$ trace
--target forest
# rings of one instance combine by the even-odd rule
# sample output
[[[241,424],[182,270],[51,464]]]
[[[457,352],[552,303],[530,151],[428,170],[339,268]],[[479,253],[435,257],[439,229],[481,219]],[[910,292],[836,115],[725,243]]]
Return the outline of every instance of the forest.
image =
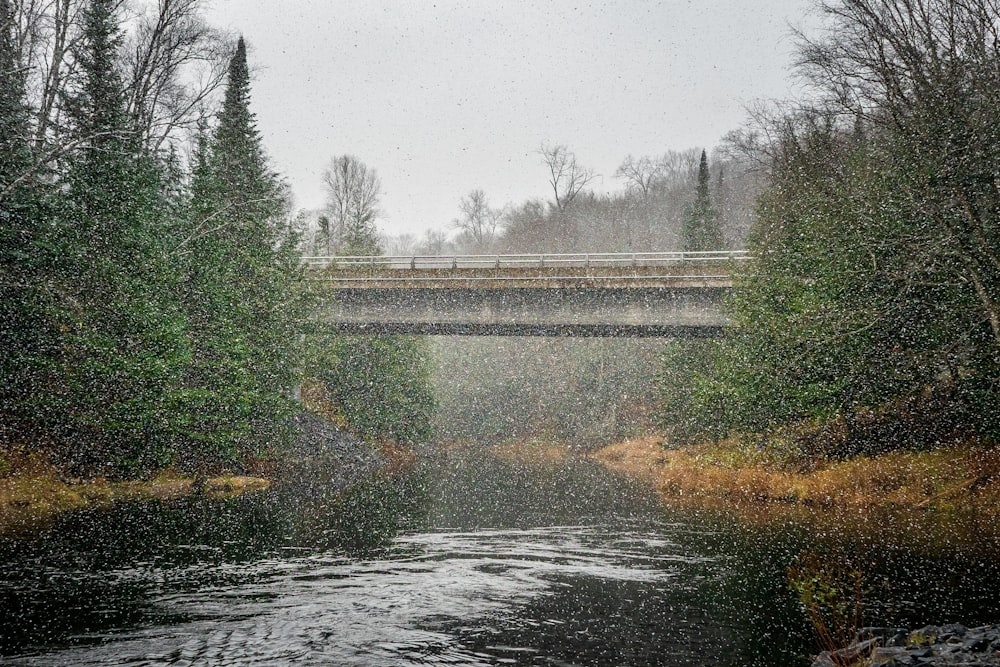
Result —
[[[735,146],[765,170],[766,183],[756,203],[756,218],[746,246],[756,261],[738,280],[728,308],[734,325],[725,339],[696,346],[671,345],[666,356],[662,423],[672,442],[685,443],[743,433],[772,434],[790,454],[842,456],[898,448],[923,449],[961,441],[994,440],[1000,433],[1000,179],[1000,62],[996,57],[1000,12],[994,1],[854,0],[820,3],[825,28],[814,36],[799,35],[798,74],[809,83],[810,98],[759,111],[747,127],[729,137]]]
[[[301,301],[297,287],[298,261],[284,187],[268,166],[250,105],[249,74],[243,40],[231,44],[199,19],[196,2],[167,2],[125,25],[121,4],[110,0],[42,4],[0,2],[0,170],[0,291],[0,424],[2,441],[47,450],[68,470],[87,475],[134,476],[175,462],[193,469],[264,455],[280,437],[293,406],[295,319]],[[221,92],[221,103],[210,115],[201,109]],[[187,157],[180,137],[193,136]]]
[[[318,382],[342,421],[370,439],[426,440],[433,426],[432,353],[420,339],[305,339],[296,328],[310,307],[300,264],[303,255],[749,249],[755,261],[739,275],[727,308],[733,325],[719,341],[664,343],[658,423],[670,445],[721,439],[735,434],[787,432],[793,448],[840,455],[998,435],[1000,387],[1000,140],[997,8],[990,0],[966,2],[856,0],[820,3],[824,29],[800,39],[798,74],[809,86],[804,99],[753,107],[747,125],[729,133],[714,151],[695,148],[624,159],[614,175],[621,189],[600,195],[591,188],[595,177],[568,146],[542,143],[536,151],[549,176],[550,198],[494,207],[483,188],[459,197],[454,221],[421,237],[380,237],[376,227],[382,185],[376,170],[354,155],[335,155],[322,175],[328,197],[324,210],[295,212],[287,187],[270,167],[252,108],[246,44],[205,24],[198,0],[165,0],[134,13],[115,0],[28,3],[0,0],[0,372],[0,442],[44,448],[71,471],[128,478],[174,464],[193,471],[271,456],[290,437],[298,387]],[[602,354],[571,357],[568,383],[599,366],[601,387],[609,387]]]

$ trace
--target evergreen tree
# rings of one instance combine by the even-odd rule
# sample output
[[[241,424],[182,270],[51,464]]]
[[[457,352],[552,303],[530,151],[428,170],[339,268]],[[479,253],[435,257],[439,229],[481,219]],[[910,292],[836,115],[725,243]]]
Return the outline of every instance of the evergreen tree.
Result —
[[[60,353],[52,361],[50,384],[54,395],[42,398],[59,415],[52,427],[71,461],[93,473],[130,474],[166,463],[171,455],[169,398],[175,390],[187,355],[183,337],[184,319],[172,299],[174,276],[165,257],[162,232],[164,212],[160,166],[141,151],[136,133],[126,113],[124,89],[117,68],[117,50],[121,38],[114,0],[93,0],[86,9],[79,52],[80,84],[66,100],[71,122],[70,136],[77,147],[68,157],[56,231],[60,262],[49,270],[63,296],[57,316],[65,335]]]
[[[704,251],[721,250],[723,246],[723,236],[718,214],[712,205],[709,186],[710,174],[706,152],[702,150],[700,158],[695,196],[695,200],[686,213],[682,233],[682,250],[687,251]]]
[[[38,274],[46,262],[43,216],[41,205],[41,187],[31,181],[33,161],[29,146],[28,112],[24,103],[25,73],[17,51],[14,35],[15,26],[12,3],[8,0],[0,0],[0,442],[10,437],[23,436],[28,431],[30,418],[29,398],[38,384],[40,368],[38,361],[44,350],[53,345],[53,334],[46,328],[44,282]]]
[[[293,381],[293,349],[297,267],[295,243],[285,219],[286,195],[276,176],[269,171],[250,104],[250,89],[245,44],[241,37],[230,63],[225,98],[214,133],[201,139],[194,160],[187,236],[179,243],[185,267],[185,301],[196,335],[192,339],[195,352],[188,379],[189,389],[183,411],[189,416],[188,432],[201,462],[222,461],[257,454],[280,433]]]

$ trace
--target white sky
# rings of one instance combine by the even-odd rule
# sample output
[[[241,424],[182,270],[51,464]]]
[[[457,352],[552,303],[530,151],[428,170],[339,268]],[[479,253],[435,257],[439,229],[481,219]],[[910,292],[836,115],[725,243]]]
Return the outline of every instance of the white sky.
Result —
[[[492,0],[471,1],[435,0],[211,0],[209,22],[246,36],[252,73],[252,105],[273,165],[291,183],[298,207],[317,208],[324,203],[320,173],[333,155],[351,153],[379,172],[384,186],[382,230],[393,234],[445,227],[456,217],[459,198],[476,188],[484,188],[494,206],[548,196],[547,173],[536,151],[542,142],[567,144],[581,163],[602,174],[596,189],[617,189],[621,184],[612,176],[625,155],[650,155],[697,146],[710,148],[744,120],[744,106],[752,100],[789,97],[792,89],[790,25],[802,24],[810,0],[611,0],[603,2]]]

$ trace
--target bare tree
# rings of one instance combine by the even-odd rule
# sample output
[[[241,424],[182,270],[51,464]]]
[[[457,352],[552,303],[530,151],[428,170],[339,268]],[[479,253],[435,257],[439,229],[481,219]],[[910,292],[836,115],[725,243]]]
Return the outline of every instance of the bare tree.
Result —
[[[34,117],[33,140],[36,150],[42,151],[58,130],[60,111],[60,96],[65,87],[65,81],[70,78],[75,70],[72,54],[80,38],[80,27],[86,0],[18,0],[13,3],[17,34],[16,39],[21,62],[26,74],[27,101],[32,108]]]
[[[495,209],[490,206],[487,196],[482,189],[475,189],[460,200],[459,207],[462,216],[453,222],[454,226],[460,229],[469,240],[477,252],[488,250],[496,235],[503,213],[502,209]]]
[[[200,13],[202,0],[158,0],[155,10],[141,13],[136,20],[128,45],[123,54],[128,110],[148,147],[155,151],[178,130],[193,130],[204,115],[203,111],[224,83],[229,59],[233,50],[224,35],[207,25]]]
[[[454,246],[448,239],[448,235],[444,230],[438,229],[429,229],[425,231],[423,239],[414,247],[414,252],[418,254],[439,256],[454,251]]]
[[[543,143],[539,150],[541,156],[550,173],[549,183],[553,191],[555,207],[557,211],[564,212],[586,186],[596,178],[595,172],[578,164],[576,157],[565,145],[550,146]]]
[[[133,13],[127,0],[119,0],[113,8],[122,15],[122,28],[126,38],[119,65],[126,86],[128,110],[147,148],[157,150],[179,130],[192,130],[213,105],[215,93],[223,87],[231,47],[224,35],[208,26],[200,14],[204,0],[159,0],[137,4],[139,10]],[[27,100],[33,115],[32,138],[37,157],[43,163],[56,160],[68,150],[64,147],[63,106],[66,90],[71,87],[78,69],[76,59],[87,0],[14,0],[15,44],[25,73]]]
[[[376,254],[379,248],[375,221],[378,216],[381,196],[381,181],[375,169],[370,168],[352,154],[332,157],[323,174],[323,182],[328,195],[326,209],[330,217],[334,234],[338,241],[338,252],[342,254]]]
[[[663,165],[646,156],[638,158],[628,155],[616,171],[614,176],[625,179],[628,190],[638,191],[643,199],[648,197],[663,170]]]
[[[416,254],[416,249],[418,242],[417,237],[411,233],[405,233],[397,235],[388,235],[383,237],[382,242],[386,254],[392,256],[407,256]]]
[[[663,154],[656,162],[658,178],[656,185],[668,188],[687,188],[697,177],[702,148],[691,148],[682,151],[670,150]]]

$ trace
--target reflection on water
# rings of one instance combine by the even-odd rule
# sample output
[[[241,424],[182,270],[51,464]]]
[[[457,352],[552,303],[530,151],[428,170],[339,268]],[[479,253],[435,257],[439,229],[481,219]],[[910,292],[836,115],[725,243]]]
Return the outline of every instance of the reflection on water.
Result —
[[[498,664],[577,665],[797,665],[809,649],[806,630],[784,583],[784,569],[804,543],[794,529],[765,536],[746,531],[721,516],[666,512],[640,489],[582,463],[544,470],[453,456],[439,459],[408,479],[369,484],[342,495],[325,494],[322,486],[299,484],[260,495],[221,501],[191,499],[169,503],[142,503],[71,517],[39,540],[0,543],[0,650],[13,665],[277,665],[494,665]]]

